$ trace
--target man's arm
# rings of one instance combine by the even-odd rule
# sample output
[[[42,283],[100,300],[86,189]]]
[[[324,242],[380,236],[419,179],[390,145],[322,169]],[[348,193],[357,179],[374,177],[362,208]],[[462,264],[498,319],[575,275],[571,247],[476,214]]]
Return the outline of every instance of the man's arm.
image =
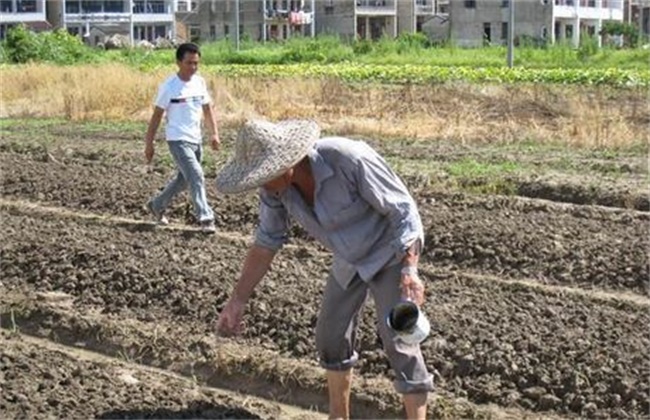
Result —
[[[218,126],[216,120],[216,114],[213,105],[210,103],[202,105],[205,120],[209,130],[210,134],[210,144],[213,150],[219,150],[220,140],[218,129]]]
[[[154,149],[155,135],[157,131],[161,121],[165,110],[155,105],[153,113],[150,119],[147,131],[145,138],[145,155],[146,163],[150,164],[153,158],[154,154]]]
[[[220,314],[217,326],[217,333],[223,335],[233,335],[241,333],[243,328],[242,319],[246,304],[251,295],[270,267],[276,252],[277,251],[254,244],[249,249],[246,256],[239,280],[235,286],[231,296]]]
[[[405,252],[405,254],[402,260],[402,267],[412,267],[417,268],[419,260],[419,256],[421,252],[422,244],[421,240],[418,238],[409,245]]]
[[[403,297],[412,300],[420,306],[424,301],[424,286],[418,275],[417,267],[420,253],[423,243],[423,230],[416,204],[404,184],[379,155],[373,151],[364,155],[357,164],[357,181],[360,186],[360,195],[376,210],[387,217],[394,229],[394,238],[391,244],[394,248],[396,253],[401,259],[402,266],[401,287]]]
[[[355,176],[360,196],[381,214],[387,217],[393,229],[391,246],[395,249],[395,253],[401,258],[405,257],[405,252],[417,242],[421,247],[423,243],[423,228],[416,204],[402,180],[397,176],[383,159],[373,150],[368,147],[366,153],[356,161],[355,170]]]
[[[259,283],[270,267],[276,252],[277,251],[254,244],[249,248],[240,277],[232,293],[232,297],[244,303],[249,299],[258,283]]]
[[[418,265],[422,244],[420,239],[418,238],[408,247],[402,260],[401,281],[402,296],[413,301],[418,305],[422,305],[424,302],[424,285],[418,275],[417,265]]]

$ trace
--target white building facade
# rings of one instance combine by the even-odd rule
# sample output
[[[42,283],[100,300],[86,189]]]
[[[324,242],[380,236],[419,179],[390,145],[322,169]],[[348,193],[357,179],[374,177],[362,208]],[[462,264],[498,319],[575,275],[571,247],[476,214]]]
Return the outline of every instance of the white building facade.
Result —
[[[515,5],[514,22],[514,34],[516,38],[526,37],[541,43],[567,42],[577,48],[582,35],[596,36],[600,31],[604,23],[609,21],[622,22],[624,15],[624,0],[513,0]],[[503,44],[507,42],[510,0],[458,0],[451,2],[449,30],[449,39],[460,46],[473,47],[489,44]]]
[[[4,39],[6,33],[9,28],[17,24],[22,23],[31,28],[36,29],[45,29],[51,27],[47,21],[46,10],[46,0],[0,0],[0,39]]]
[[[67,29],[70,33],[81,36],[88,44],[93,45],[104,42],[105,38],[115,34],[120,34],[128,37],[132,46],[140,40],[154,41],[158,38],[174,39],[176,34],[175,27],[175,14],[179,7],[186,6],[187,2],[175,0],[63,0],[48,3],[48,17],[56,26]]]

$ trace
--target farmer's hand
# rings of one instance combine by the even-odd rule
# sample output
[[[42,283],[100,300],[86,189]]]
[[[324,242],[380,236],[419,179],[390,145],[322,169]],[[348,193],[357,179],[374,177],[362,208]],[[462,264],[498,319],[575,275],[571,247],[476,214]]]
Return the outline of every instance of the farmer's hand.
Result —
[[[154,154],[154,141],[152,140],[147,140],[149,139],[145,140],[145,159],[147,164],[151,164]]]
[[[239,300],[233,296],[228,301],[219,316],[217,323],[217,335],[227,336],[238,335],[242,333],[244,327],[243,320],[243,314],[245,309],[246,303]]]
[[[210,138],[210,145],[212,148],[212,149],[216,151],[219,150],[220,146],[220,139],[218,134],[212,134]]]
[[[403,268],[402,273],[400,286],[402,293],[402,298],[410,300],[420,306],[424,303],[424,294],[425,288],[423,283],[417,274],[417,270],[413,267]]]

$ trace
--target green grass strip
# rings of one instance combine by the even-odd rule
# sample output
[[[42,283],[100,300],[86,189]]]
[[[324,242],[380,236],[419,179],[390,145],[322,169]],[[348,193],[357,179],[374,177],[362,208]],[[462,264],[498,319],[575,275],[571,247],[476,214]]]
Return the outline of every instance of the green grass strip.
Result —
[[[446,67],[422,65],[376,65],[345,63],[331,64],[321,64],[305,63],[303,64],[275,65],[212,65],[204,67],[204,71],[232,77],[301,77],[316,78],[331,77],[350,82],[368,82],[394,84],[424,84],[458,82],[485,83],[539,83],[575,85],[606,85],[620,87],[643,87],[650,86],[650,71],[621,69],[551,69],[499,68]]]

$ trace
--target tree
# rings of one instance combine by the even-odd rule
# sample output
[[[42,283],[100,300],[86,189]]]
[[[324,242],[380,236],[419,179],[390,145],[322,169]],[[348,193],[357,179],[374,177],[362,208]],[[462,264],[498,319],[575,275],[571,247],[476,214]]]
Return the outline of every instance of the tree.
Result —
[[[631,24],[620,22],[606,22],[603,26],[600,32],[600,35],[618,36],[623,36],[623,46],[633,48],[637,46],[639,41],[639,31],[637,27]]]

